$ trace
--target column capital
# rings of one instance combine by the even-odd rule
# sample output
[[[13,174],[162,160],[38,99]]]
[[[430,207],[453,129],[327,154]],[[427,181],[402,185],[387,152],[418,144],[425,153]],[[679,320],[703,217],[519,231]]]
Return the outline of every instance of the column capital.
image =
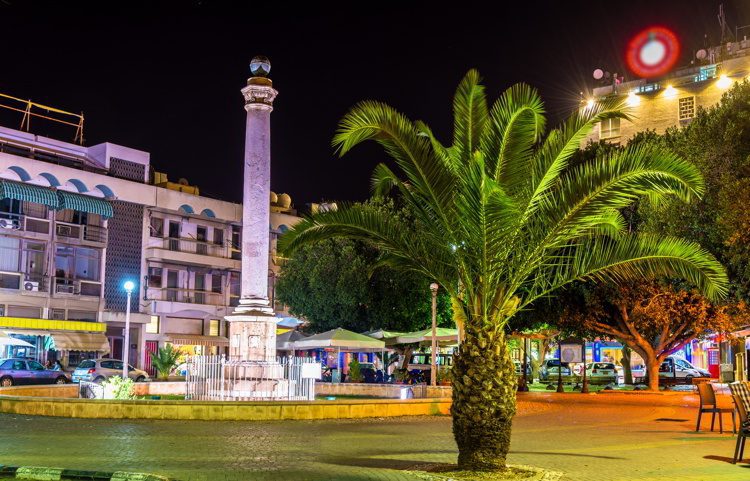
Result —
[[[247,111],[254,110],[266,110],[271,111],[273,108],[273,102],[278,93],[272,86],[271,80],[263,77],[253,77],[248,80],[248,85],[241,90],[245,100],[245,108]]]

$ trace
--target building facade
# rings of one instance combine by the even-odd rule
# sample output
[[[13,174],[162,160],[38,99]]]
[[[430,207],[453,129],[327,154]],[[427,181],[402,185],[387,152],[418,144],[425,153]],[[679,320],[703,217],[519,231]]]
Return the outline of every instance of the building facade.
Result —
[[[736,82],[745,80],[750,74],[750,40],[743,40],[701,51],[703,59],[696,59],[697,64],[686,68],[678,69],[664,77],[656,79],[640,79],[600,86],[593,89],[593,96],[585,100],[583,107],[606,98],[618,97],[624,100],[631,110],[632,120],[611,119],[597,125],[584,142],[604,140],[619,144],[624,144],[637,133],[648,130],[664,133],[668,128],[682,126],[692,121],[700,107],[707,108],[717,104],[724,93]]]
[[[162,174],[151,174],[149,153],[109,143],[85,147],[0,127],[0,330],[31,343],[35,348],[16,348],[14,353],[43,361],[59,359],[70,369],[86,358],[102,356],[122,358],[124,348],[129,348],[129,358],[135,366],[150,369],[148,353],[169,342],[190,353],[222,352],[228,345],[226,323],[223,319],[239,301],[242,205],[198,195],[200,191],[184,182],[172,183]],[[299,220],[287,194],[271,195],[271,260],[268,271],[270,294],[283,261],[275,252],[275,238]],[[131,301],[130,347],[123,346],[127,295],[122,286],[127,279],[136,284]]]

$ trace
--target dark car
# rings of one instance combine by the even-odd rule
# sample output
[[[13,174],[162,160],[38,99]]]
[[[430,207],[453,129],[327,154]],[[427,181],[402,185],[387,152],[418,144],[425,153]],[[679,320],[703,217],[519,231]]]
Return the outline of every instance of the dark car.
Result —
[[[0,360],[0,386],[5,387],[16,385],[31,384],[65,384],[71,381],[63,371],[46,369],[39,363],[35,361],[18,358]]]

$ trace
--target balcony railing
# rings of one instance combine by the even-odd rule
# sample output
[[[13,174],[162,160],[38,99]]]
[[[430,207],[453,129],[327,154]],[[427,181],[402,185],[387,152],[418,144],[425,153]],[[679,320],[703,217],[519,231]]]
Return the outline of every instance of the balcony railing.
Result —
[[[45,234],[49,234],[50,228],[50,221],[46,219],[42,219],[31,217],[21,214],[5,212],[0,212],[0,233],[14,230],[27,232],[31,232]]]
[[[49,278],[43,275],[30,273],[12,272],[2,271],[0,274],[0,288],[5,289],[13,289],[28,292],[49,292]]]
[[[190,238],[172,238],[168,237],[163,239],[163,248],[168,250],[180,252],[197,254],[223,258],[230,258],[229,252],[227,244],[217,244],[205,241],[201,241]]]
[[[101,283],[99,282],[56,277],[53,279],[54,291],[53,289],[54,294],[87,296],[92,297],[101,297]]]
[[[60,237],[70,239],[76,239],[80,241],[85,241],[106,244],[107,240],[107,229],[101,226],[72,224],[57,221],[55,229],[57,237]]]
[[[147,296],[149,300],[189,303],[190,304],[199,304],[219,306],[225,306],[226,302],[224,294],[210,291],[176,288],[155,288],[148,288]]]

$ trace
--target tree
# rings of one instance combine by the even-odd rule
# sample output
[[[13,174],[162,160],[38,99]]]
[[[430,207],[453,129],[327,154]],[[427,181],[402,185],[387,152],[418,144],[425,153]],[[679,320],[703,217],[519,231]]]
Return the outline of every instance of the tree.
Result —
[[[395,162],[400,176],[384,163],[377,166],[371,179],[375,195],[395,194],[414,218],[408,225],[386,212],[363,205],[350,205],[303,220],[280,239],[281,251],[292,252],[302,246],[339,236],[369,241],[380,249],[380,262],[405,272],[415,272],[435,280],[449,292],[463,339],[453,365],[453,431],[459,451],[458,462],[460,469],[504,470],[515,409],[516,377],[507,342],[506,327],[517,311],[577,279],[620,280],[668,273],[689,280],[710,297],[721,297],[726,291],[726,277],[720,264],[697,244],[673,238],[626,233],[620,209],[647,194],[673,194],[687,201],[703,193],[703,180],[695,167],[662,147],[646,144],[601,156],[573,167],[567,163],[593,125],[608,118],[628,118],[620,105],[608,100],[574,112],[566,122],[546,135],[543,103],[535,90],[523,84],[512,86],[489,108],[477,71],[471,70],[459,85],[454,100],[454,129],[452,146],[443,146],[424,122],[413,122],[386,104],[370,101],[360,103],[344,116],[333,142],[341,156],[368,139],[378,142]]]
[[[431,325],[431,293],[429,289],[430,281],[417,273],[402,274],[385,266],[377,267],[378,249],[364,242],[346,239],[331,239],[298,249],[285,266],[276,286],[277,299],[289,306],[290,313],[309,321],[308,331],[321,332],[340,327],[359,332],[378,329],[407,332],[424,329]],[[449,297],[443,292],[438,297],[438,324],[442,327],[452,327],[453,323]]]
[[[148,353],[151,358],[153,368],[157,371],[157,378],[163,379],[167,379],[172,370],[178,363],[183,354],[180,350],[176,348],[171,344],[167,344],[156,351]]]
[[[745,306],[716,305],[695,291],[666,281],[648,280],[635,280],[617,285],[605,284],[589,284],[568,291],[560,323],[590,330],[618,340],[639,354],[646,362],[649,390],[659,390],[659,367],[666,358],[692,340],[716,332],[723,333],[730,332],[745,315]]]

